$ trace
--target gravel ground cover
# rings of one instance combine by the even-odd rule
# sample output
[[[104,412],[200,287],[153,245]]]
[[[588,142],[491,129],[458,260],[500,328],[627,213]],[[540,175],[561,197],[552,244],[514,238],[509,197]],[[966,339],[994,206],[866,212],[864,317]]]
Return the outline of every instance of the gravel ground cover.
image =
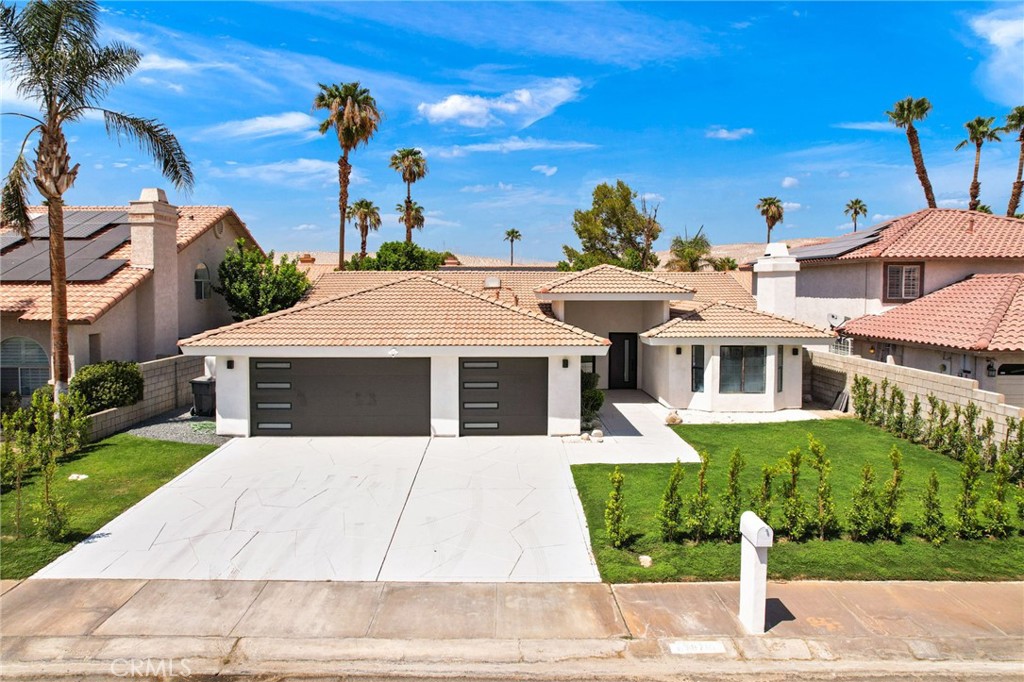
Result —
[[[212,418],[191,416],[189,408],[178,408],[172,411],[166,412],[128,429],[125,433],[144,438],[185,443],[221,445],[229,441],[230,437],[218,436],[215,432],[215,423]]]

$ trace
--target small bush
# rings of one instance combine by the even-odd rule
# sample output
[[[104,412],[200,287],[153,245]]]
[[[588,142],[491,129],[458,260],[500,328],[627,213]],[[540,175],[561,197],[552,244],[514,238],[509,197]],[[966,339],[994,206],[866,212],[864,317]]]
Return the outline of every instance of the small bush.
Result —
[[[739,449],[735,448],[731,454],[728,467],[726,489],[721,499],[722,513],[720,528],[720,535],[726,539],[732,541],[738,540],[740,535],[739,523],[743,508],[742,491],[740,481],[742,471],[745,466],[745,461]]]
[[[978,513],[979,488],[981,469],[980,458],[973,449],[968,449],[964,456],[960,474],[962,486],[960,494],[957,499],[955,510],[956,522],[956,536],[962,539],[974,539],[980,537],[982,533],[982,528]]]
[[[904,434],[907,439],[915,443],[920,441],[924,425],[924,421],[922,417],[922,405],[919,396],[915,395],[912,401],[910,409],[910,413],[906,420],[904,430]]]
[[[987,500],[983,508],[985,519],[986,531],[995,538],[1006,538],[1013,531],[1009,505],[1006,500],[1009,474],[1009,468],[1004,460],[997,460],[992,485],[992,498]]]
[[[937,546],[946,540],[947,529],[939,492],[939,480],[937,472],[933,469],[928,480],[926,489],[922,497],[923,519],[919,534],[925,539]]]
[[[886,420],[885,428],[894,435],[900,438],[907,438],[906,429],[907,420],[906,413],[906,402],[905,395],[899,387],[894,385],[891,390],[888,414]]]
[[[21,537],[24,504],[22,495],[24,478],[35,464],[31,444],[31,437],[29,427],[29,412],[23,409],[18,409],[14,413],[2,415],[2,425],[4,436],[0,443],[0,469],[3,485],[12,489],[14,496],[14,537]]]
[[[677,460],[671,472],[668,484],[660,505],[657,515],[662,539],[669,542],[677,542],[682,539],[684,532],[683,507],[683,500],[679,489],[683,479],[684,471],[681,461]]]
[[[688,508],[688,530],[691,537],[698,543],[714,534],[715,525],[714,520],[714,513],[707,485],[707,472],[709,464],[709,458],[706,452],[699,453],[700,461],[700,467],[698,471],[697,489],[694,495],[690,498]]]
[[[581,390],[584,391],[596,389],[599,383],[600,375],[594,372],[581,372]]]
[[[861,482],[855,493],[849,519],[849,530],[851,539],[855,541],[866,541],[871,539],[878,533],[878,507],[874,470],[870,464],[866,464],[862,470]]]
[[[606,532],[613,547],[619,549],[627,545],[630,537],[626,526],[627,522],[626,510],[622,490],[625,478],[617,465],[609,477],[612,487],[605,508],[605,520]]]
[[[810,521],[810,512],[805,501],[799,491],[799,475],[802,458],[802,450],[798,447],[789,451],[783,464],[785,471],[790,475],[783,481],[783,530],[790,539],[797,540],[804,539],[807,533]]]
[[[112,408],[132,405],[142,400],[144,383],[142,374],[138,364],[131,362],[108,361],[84,366],[76,372],[69,385],[69,391],[80,394],[84,399],[89,414]]]
[[[839,528],[830,478],[831,474],[831,464],[829,459],[825,457],[825,445],[809,434],[809,450],[812,456],[811,467],[817,471],[819,476],[817,490],[816,508],[813,515],[813,523],[815,532],[819,540],[826,540],[838,534]]]
[[[605,398],[604,392],[596,388],[583,391],[581,397],[581,417],[583,422],[588,424],[593,422],[597,417],[600,410],[603,405]]]
[[[894,445],[889,455],[893,470],[891,478],[886,483],[879,498],[879,511],[878,518],[880,535],[886,539],[896,541],[900,540],[902,533],[902,520],[899,513],[899,506],[903,496],[902,485],[903,478],[902,459],[902,452]]]
[[[772,499],[772,487],[773,481],[776,471],[774,467],[767,465],[763,465],[761,472],[761,478],[759,486],[752,498],[751,505],[752,511],[767,524],[771,525]]]

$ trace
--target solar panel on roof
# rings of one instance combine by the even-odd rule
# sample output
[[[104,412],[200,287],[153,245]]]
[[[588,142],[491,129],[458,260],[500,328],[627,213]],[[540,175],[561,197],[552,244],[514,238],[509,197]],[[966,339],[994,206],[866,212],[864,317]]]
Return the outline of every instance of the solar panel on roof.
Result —
[[[104,279],[128,263],[125,259],[101,259],[93,261],[81,270],[76,271],[74,275],[68,277],[68,282],[77,281],[96,281]]]
[[[0,235],[0,250],[4,250],[25,240],[18,232],[6,232],[1,234]]]
[[[45,280],[49,279],[49,263],[48,254],[44,252],[32,255],[17,262],[13,262],[4,257],[3,262],[0,266],[0,279],[5,282]]]
[[[89,218],[75,223],[73,227],[65,226],[65,238],[70,239],[82,239],[89,238],[90,236],[116,222],[120,222],[123,217],[126,221],[127,216],[124,212],[104,211],[97,212],[88,212],[96,214]]]
[[[873,229],[842,236],[820,244],[815,244],[797,248],[790,253],[798,260],[825,258],[834,258],[845,254],[878,240],[881,236],[881,230],[888,225],[884,225]]]

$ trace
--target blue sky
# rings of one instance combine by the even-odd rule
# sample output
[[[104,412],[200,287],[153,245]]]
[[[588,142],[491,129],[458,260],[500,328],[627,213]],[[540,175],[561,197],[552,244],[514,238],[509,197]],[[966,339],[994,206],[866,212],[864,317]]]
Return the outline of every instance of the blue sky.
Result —
[[[174,203],[231,204],[267,249],[330,250],[337,244],[337,140],[318,135],[311,103],[318,82],[360,81],[372,91],[387,118],[369,146],[354,153],[352,198],[369,197],[381,207],[386,225],[369,246],[404,236],[393,209],[405,194],[399,176],[386,165],[395,147],[416,146],[426,151],[431,173],[412,189],[429,216],[417,243],[467,254],[504,256],[503,231],[516,226],[524,235],[516,251],[525,259],[558,259],[562,243],[576,244],[571,225],[573,209],[588,206],[594,185],[620,177],[659,206],[665,249],[671,236],[702,225],[715,243],[763,240],[764,223],[753,207],[760,196],[778,195],[788,206],[779,238],[831,235],[850,229],[842,206],[856,196],[868,203],[868,224],[924,206],[903,133],[886,124],[884,113],[898,98],[927,96],[934,112],[920,128],[924,155],[941,206],[965,207],[974,154],[952,149],[964,137],[963,122],[979,115],[1004,117],[1013,105],[1024,104],[1024,3],[900,3],[412,4],[130,2],[103,4],[105,38],[127,41],[145,53],[140,70],[108,98],[110,107],[159,118],[179,136],[195,166],[197,183],[191,197],[171,192]],[[122,204],[137,197],[140,186],[168,185],[136,149],[107,141],[99,122],[83,121],[69,130],[72,158],[83,165],[77,185],[66,195],[69,203]],[[982,201],[1002,213],[1016,169],[1019,146],[1011,141],[986,146],[981,167]],[[3,119],[3,168],[24,131],[16,119]],[[13,97],[5,82],[3,111],[31,106]]]

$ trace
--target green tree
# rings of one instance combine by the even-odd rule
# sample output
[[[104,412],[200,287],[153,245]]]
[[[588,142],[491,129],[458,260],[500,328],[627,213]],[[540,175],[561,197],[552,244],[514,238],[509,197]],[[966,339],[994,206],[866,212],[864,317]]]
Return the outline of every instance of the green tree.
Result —
[[[369,232],[374,232],[378,231],[382,224],[379,208],[370,200],[365,198],[361,198],[352,204],[352,211],[351,218],[357,225],[360,233],[361,241],[359,259],[365,259],[367,255],[367,241]]]
[[[844,213],[852,218],[853,226],[853,231],[856,232],[857,228],[858,217],[862,216],[866,217],[868,213],[867,205],[863,201],[858,198],[856,198],[849,201],[844,208]]]
[[[986,522],[986,529],[989,534],[998,538],[1005,538],[1013,531],[1010,509],[1007,499],[1010,469],[1008,464],[1003,459],[998,459],[995,465],[992,486],[992,497],[985,502],[983,509]]]
[[[1020,146],[1016,178],[1012,186],[1006,216],[1014,217],[1019,206],[1024,185],[1024,148],[1024,106],[1016,106],[1007,116],[1003,130],[1010,133],[1017,132],[1017,140]]]
[[[23,504],[23,481],[34,464],[34,459],[31,444],[30,416],[27,410],[20,408],[11,413],[2,415],[3,437],[0,441],[0,471],[2,471],[4,485],[11,487],[14,497],[14,537],[22,537]]]
[[[783,481],[783,524],[787,535],[794,540],[800,540],[806,537],[811,515],[804,500],[799,491],[799,477],[802,458],[802,452],[800,448],[794,448],[787,453],[785,462],[786,472],[790,475]]]
[[[722,514],[720,531],[722,536],[732,541],[739,539],[739,523],[743,508],[741,481],[742,471],[746,463],[744,458],[739,449],[735,448],[731,454],[728,467],[726,489],[721,498]]]
[[[228,249],[218,269],[219,284],[213,286],[214,291],[224,296],[234,320],[239,321],[250,319],[292,307],[305,295],[311,285],[307,277],[297,266],[297,260],[290,260],[286,257],[275,263],[274,251],[266,255],[256,246],[248,247],[244,239],[237,239],[234,249]]]
[[[662,539],[668,542],[678,542],[684,534],[683,503],[680,488],[684,474],[684,468],[678,459],[671,471],[669,481],[661,501],[657,515]]]
[[[194,181],[189,161],[174,135],[159,121],[102,108],[99,104],[113,87],[125,81],[137,69],[142,55],[135,49],[117,41],[102,46],[99,42],[99,4],[91,0],[31,0],[19,11],[12,5],[0,2],[0,40],[5,76],[16,85],[18,95],[39,105],[35,113],[4,111],[4,115],[20,117],[32,125],[17,147],[16,157],[0,193],[1,225],[27,235],[30,225],[28,216],[29,178],[47,206],[51,299],[51,344],[54,396],[65,394],[70,374],[68,338],[66,264],[64,234],[63,196],[76,182],[80,164],[72,165],[64,128],[95,112],[102,116],[109,137],[133,141],[160,166],[162,174],[180,189],[190,189]],[[25,157],[25,148],[34,136],[38,136],[33,171]]]
[[[350,153],[359,147],[368,144],[380,125],[382,115],[368,89],[362,87],[359,82],[328,85],[319,82],[319,91],[313,99],[312,109],[327,111],[327,117],[318,125],[321,136],[334,129],[341,151],[338,161],[339,193],[339,270],[345,270],[345,225],[347,220],[348,194],[352,167],[349,161]]]
[[[739,265],[735,258],[727,256],[712,258],[712,266],[715,271],[730,271],[738,269]]]
[[[973,449],[969,448],[963,458],[960,475],[961,481],[961,491],[955,504],[956,527],[955,531],[957,536],[962,539],[974,539],[980,537],[982,528],[978,513],[979,487],[980,483],[981,465],[980,457]]]
[[[696,272],[702,270],[706,266],[713,266],[715,260],[711,255],[712,246],[709,238],[705,235],[702,225],[692,237],[684,232],[685,236],[676,236],[672,238],[670,249],[670,257],[665,267],[670,271],[685,272]]]
[[[503,241],[508,241],[510,245],[510,266],[514,266],[514,243],[521,240],[522,238],[520,231],[514,228],[506,230]]]
[[[353,269],[366,270],[397,271],[411,271],[438,270],[449,254],[445,252],[438,252],[420,247],[414,243],[400,241],[384,242],[378,248],[375,257],[369,257],[362,259],[353,258],[350,265]]]
[[[776,473],[775,468],[769,465],[763,465],[761,471],[760,484],[752,498],[751,505],[751,510],[766,523],[771,525],[770,519],[773,505],[772,494],[772,486],[774,477]]]
[[[562,247],[566,258],[558,266],[564,270],[581,270],[601,264],[612,264],[639,270],[653,270],[659,261],[649,248],[661,233],[661,227],[656,218],[656,211],[652,214],[646,210],[645,204],[638,207],[636,203],[637,193],[619,179],[614,186],[604,183],[597,185],[593,191],[592,207],[587,210],[575,210],[572,227],[581,241],[580,251],[566,245]]]
[[[402,212],[404,218],[400,221],[406,226],[406,243],[412,243],[412,230],[415,223],[413,214],[415,205],[411,198],[411,185],[427,176],[428,170],[426,158],[420,149],[412,148],[400,148],[392,155],[390,161],[390,168],[399,172],[407,188],[407,194]]]
[[[978,210],[980,203],[979,199],[980,189],[979,175],[980,161],[982,148],[985,142],[1000,142],[999,134],[1003,129],[994,126],[995,117],[978,117],[964,124],[969,136],[956,145],[955,149],[959,150],[971,144],[975,146],[975,156],[972,180],[969,190],[970,194],[969,210]]]
[[[424,208],[415,201],[403,204],[397,204],[395,209],[399,216],[399,222],[406,226],[407,235],[406,244],[412,244],[411,235],[411,229],[422,229],[425,225]]]
[[[714,518],[714,512],[707,484],[707,473],[709,465],[709,458],[707,452],[699,452],[700,464],[697,480],[697,487],[694,495],[690,497],[688,505],[688,519],[687,523],[690,536],[698,543],[704,539],[714,534],[715,527]]]
[[[818,472],[818,480],[816,500],[816,508],[813,516],[815,531],[818,539],[825,540],[838,534],[839,528],[831,482],[831,462],[825,455],[826,449],[823,443],[814,438],[813,434],[808,434],[809,448],[812,458],[811,467]]]
[[[899,513],[899,508],[903,495],[902,485],[904,473],[902,466],[902,454],[897,447],[893,446],[889,455],[893,470],[891,478],[886,482],[879,498],[879,531],[882,537],[889,540],[898,541],[902,535],[902,519]]]
[[[613,547],[619,549],[625,546],[629,540],[629,532],[626,525],[628,521],[622,490],[625,478],[617,465],[609,477],[612,487],[605,507],[605,520],[606,532]]]
[[[939,478],[937,472],[933,469],[929,477],[925,491],[922,497],[923,519],[919,534],[925,539],[937,546],[946,540],[947,528],[941,503]]]
[[[784,208],[780,199],[776,197],[762,197],[754,208],[765,218],[767,229],[767,235],[766,242],[770,244],[772,231],[775,225],[784,221]]]
[[[879,526],[877,493],[875,489],[875,476],[873,468],[870,464],[865,464],[862,470],[861,482],[854,494],[848,525],[851,539],[855,541],[864,541],[869,540],[877,533]]]
[[[892,110],[885,112],[892,123],[897,127],[905,130],[910,148],[917,176],[923,189],[928,207],[933,208],[937,206],[933,190],[926,169],[921,150],[919,136],[914,123],[926,119],[931,109],[931,104],[927,98],[918,98],[908,97],[895,103]]]

